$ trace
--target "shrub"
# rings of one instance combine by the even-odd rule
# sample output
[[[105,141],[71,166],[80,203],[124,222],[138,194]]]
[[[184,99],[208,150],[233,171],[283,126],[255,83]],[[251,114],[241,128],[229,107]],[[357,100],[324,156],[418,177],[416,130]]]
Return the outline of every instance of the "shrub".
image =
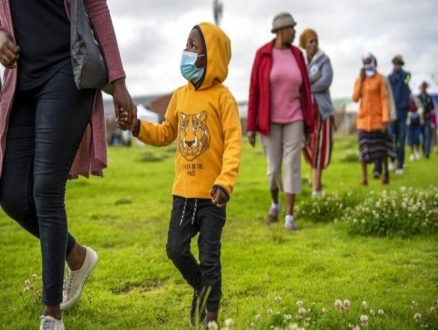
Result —
[[[397,235],[404,236],[408,236],[416,234],[430,234],[438,232],[438,188],[432,187],[422,190],[403,187],[398,190],[388,191],[384,190],[379,194],[372,192],[359,204],[354,208],[347,209],[343,218],[350,233],[366,235],[383,236],[392,236]]]

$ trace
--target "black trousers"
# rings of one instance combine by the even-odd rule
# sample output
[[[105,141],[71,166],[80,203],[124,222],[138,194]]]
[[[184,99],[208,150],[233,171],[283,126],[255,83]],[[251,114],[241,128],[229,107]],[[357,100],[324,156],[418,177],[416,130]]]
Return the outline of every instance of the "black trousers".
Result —
[[[65,205],[65,190],[69,172],[90,116],[95,90],[78,91],[74,83],[71,66],[66,65],[42,85],[31,90],[16,93],[9,120],[2,175],[0,181],[0,204],[4,212],[35,237],[39,238],[42,256],[43,298],[44,305],[56,305],[62,301],[62,293],[65,259],[75,244],[75,240],[68,232]]]
[[[200,290],[204,287],[210,287],[211,291],[206,304],[207,311],[216,311],[220,308],[221,290],[221,265],[220,256],[222,231],[226,220],[226,212],[225,208],[219,208],[213,205],[210,199],[187,199],[174,196],[166,248],[168,257],[171,259],[186,281],[190,285],[196,290]],[[199,264],[191,251],[190,244],[193,237],[198,233]]]

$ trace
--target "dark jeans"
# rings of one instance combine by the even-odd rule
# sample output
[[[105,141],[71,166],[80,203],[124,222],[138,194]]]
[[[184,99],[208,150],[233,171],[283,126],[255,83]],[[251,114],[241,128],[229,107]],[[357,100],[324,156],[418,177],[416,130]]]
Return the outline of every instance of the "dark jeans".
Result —
[[[206,304],[207,310],[213,312],[218,310],[220,306],[221,292],[221,268],[220,255],[222,230],[226,220],[226,213],[225,208],[219,208],[213,205],[210,199],[187,199],[174,196],[166,248],[168,257],[171,259],[186,281],[190,285],[196,290],[200,290],[204,287],[211,287],[211,291]],[[198,232],[199,264],[189,249],[191,240]]]
[[[430,119],[426,119],[422,128],[422,143],[423,153],[426,158],[430,157],[431,142],[432,136],[431,121]]]
[[[90,117],[95,90],[78,91],[73,80],[71,67],[69,65],[61,69],[44,84],[31,90],[16,93],[9,120],[2,175],[0,181],[0,204],[5,213],[20,224],[25,229],[40,240],[42,259],[43,292],[42,299],[45,305],[58,305],[62,300],[62,293],[65,259],[75,244],[74,238],[68,233],[65,206],[65,192],[68,175],[75,155]]]
[[[403,169],[404,162],[405,156],[406,132],[406,118],[402,119],[397,119],[394,124],[395,149],[397,157],[398,169]]]

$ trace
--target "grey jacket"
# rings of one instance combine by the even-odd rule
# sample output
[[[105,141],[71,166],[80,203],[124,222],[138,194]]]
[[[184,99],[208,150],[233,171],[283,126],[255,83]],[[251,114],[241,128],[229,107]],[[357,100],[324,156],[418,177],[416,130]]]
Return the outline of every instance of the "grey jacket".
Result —
[[[318,108],[322,119],[326,119],[334,114],[334,110],[330,94],[329,88],[332,82],[333,78],[333,72],[330,60],[328,56],[321,50],[318,50],[310,63],[307,63],[307,69],[311,86],[311,91],[318,105]],[[317,81],[316,79],[316,75],[319,72],[321,76]],[[307,56],[305,56],[306,60],[307,62]]]

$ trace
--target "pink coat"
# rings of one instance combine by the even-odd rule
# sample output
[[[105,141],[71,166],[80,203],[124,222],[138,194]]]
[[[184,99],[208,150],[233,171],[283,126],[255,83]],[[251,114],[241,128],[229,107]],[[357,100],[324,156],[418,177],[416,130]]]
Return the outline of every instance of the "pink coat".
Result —
[[[77,178],[80,174],[88,178],[90,174],[103,176],[103,170],[107,165],[105,121],[102,95],[99,90],[96,94],[90,121],[85,132],[71,169],[70,178]],[[100,44],[108,67],[109,77],[111,82],[125,77],[120,55],[115,34],[106,0],[83,0],[96,36]],[[16,87],[17,77],[17,69],[5,69],[2,89],[0,96],[0,176],[1,176],[5,150],[6,146],[6,138],[9,118]],[[9,0],[0,0],[0,29],[6,31],[14,38],[14,34],[9,4]],[[70,0],[64,0],[65,5],[68,16],[70,12]]]

